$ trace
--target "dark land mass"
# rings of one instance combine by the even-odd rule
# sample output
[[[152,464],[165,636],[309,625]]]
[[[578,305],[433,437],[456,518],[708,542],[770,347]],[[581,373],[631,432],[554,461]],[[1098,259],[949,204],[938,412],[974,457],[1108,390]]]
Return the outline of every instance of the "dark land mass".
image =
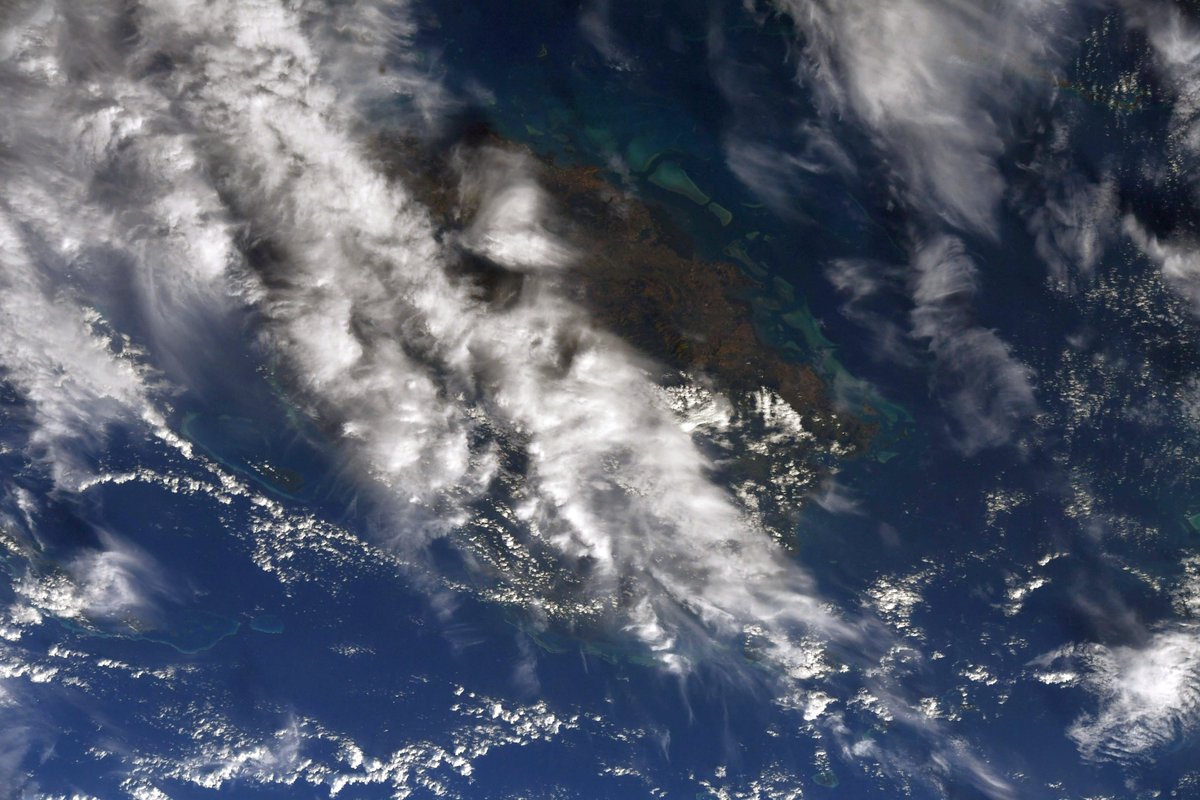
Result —
[[[475,128],[451,146],[441,143],[436,147],[399,135],[380,134],[373,143],[384,173],[404,184],[429,210],[443,235],[450,235],[470,224],[476,210],[460,194],[460,166],[492,149],[527,156],[537,169],[536,179],[554,203],[556,232],[576,250],[568,289],[597,322],[655,360],[679,372],[702,373],[733,397],[766,388],[774,390],[805,419],[805,426],[825,445],[839,443],[847,452],[864,452],[879,425],[835,408],[827,383],[809,365],[788,360],[762,340],[755,328],[750,296],[762,286],[733,263],[700,259],[694,253],[691,237],[662,210],[614,186],[599,168],[554,163],[483,128]],[[464,252],[456,268],[463,278],[474,281],[485,299],[502,305],[518,296],[524,277],[477,255]]]
[[[725,440],[707,443],[715,480],[738,490],[768,534],[791,552],[801,546],[797,518],[808,497],[848,454],[864,454],[879,424],[836,407],[829,385],[811,365],[788,360],[758,334],[752,299],[765,288],[734,263],[698,257],[691,237],[670,212],[618,187],[618,178],[595,167],[556,163],[481,126],[447,141],[432,143],[385,132],[371,140],[372,155],[381,172],[404,186],[429,212],[437,235],[453,255],[447,269],[497,311],[519,302],[529,281],[551,280],[597,323],[659,364],[662,386],[684,385],[690,376],[699,376],[730,399],[739,421],[738,433]],[[455,588],[475,591],[500,603],[520,606],[538,596],[540,612],[564,623],[571,637],[586,629],[602,640],[605,627],[589,628],[588,620],[600,622],[611,608],[636,601],[635,578],[627,575],[612,596],[601,599],[591,593],[589,559],[570,560],[487,512],[466,526],[456,545],[465,548],[473,565],[487,565],[487,581],[467,571],[455,580]],[[549,276],[513,271],[468,247],[483,198],[472,194],[472,180],[503,173],[505,159],[523,161],[518,173],[535,180],[552,205],[543,223],[573,250],[569,265]],[[764,387],[774,391],[801,416],[807,436],[774,436],[753,412],[754,398]],[[502,489],[489,502],[520,494],[524,468],[522,442],[504,438]],[[458,563],[458,556],[449,554],[447,564]]]

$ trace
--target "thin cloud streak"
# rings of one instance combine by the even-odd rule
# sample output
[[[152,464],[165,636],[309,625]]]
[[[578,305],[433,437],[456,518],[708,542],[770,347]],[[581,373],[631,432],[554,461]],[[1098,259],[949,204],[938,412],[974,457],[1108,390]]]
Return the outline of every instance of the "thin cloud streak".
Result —
[[[994,331],[979,326],[972,318],[971,303],[977,292],[977,269],[959,239],[940,237],[920,245],[914,266],[912,297],[915,305],[911,315],[913,335],[927,342],[937,364],[937,380],[947,408],[957,423],[956,439],[967,453],[1011,441],[1021,426],[1038,411],[1031,371],[1017,359]]]
[[[814,87],[830,115],[851,112],[864,123],[903,181],[904,202],[928,216],[976,233],[995,236],[998,211],[1006,186],[995,161],[1005,149],[1005,115],[1040,82],[1049,93],[1048,68],[1057,61],[1057,36],[1073,19],[1064,4],[1049,0],[987,5],[956,0],[853,0],[833,3],[822,0],[778,0],[777,5],[795,21],[801,32],[807,58],[802,77]],[[1009,88],[1001,95],[987,89],[1002,80]]]

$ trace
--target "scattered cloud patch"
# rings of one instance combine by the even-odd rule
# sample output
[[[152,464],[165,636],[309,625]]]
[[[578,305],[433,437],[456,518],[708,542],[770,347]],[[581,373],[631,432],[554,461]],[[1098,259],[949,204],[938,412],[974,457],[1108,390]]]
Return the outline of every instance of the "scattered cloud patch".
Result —
[[[978,289],[977,268],[960,241],[954,237],[940,236],[926,242],[919,248],[915,259],[912,294],[914,305],[912,316],[913,335],[925,341],[937,364],[937,383],[947,409],[957,424],[956,437],[963,450],[969,453],[1012,441],[1021,426],[1037,412],[1038,406],[1034,392],[1032,371],[1020,362],[996,332],[978,325],[973,318],[971,306]]]
[[[1192,626],[1152,634],[1146,642],[1137,645],[1109,647],[1098,644],[1073,646],[1038,660],[1038,680],[1053,685],[1080,686],[1094,696],[1095,710],[1078,718],[1066,732],[1086,758],[1097,760],[1138,761],[1151,759],[1161,750],[1194,733],[1200,724],[1200,637]]]
[[[1005,149],[1006,119],[1036,87],[1036,80],[1057,60],[1056,41],[1072,15],[1065,4],[1045,0],[984,6],[947,0],[854,0],[834,3],[821,0],[780,0],[775,4],[794,20],[803,38],[806,57],[801,76],[819,93],[830,115],[849,112],[866,124],[904,182],[904,199],[932,219],[942,218],[954,226],[994,236],[998,211],[1006,186],[995,161]],[[998,82],[1004,82],[1005,92],[989,91]]]

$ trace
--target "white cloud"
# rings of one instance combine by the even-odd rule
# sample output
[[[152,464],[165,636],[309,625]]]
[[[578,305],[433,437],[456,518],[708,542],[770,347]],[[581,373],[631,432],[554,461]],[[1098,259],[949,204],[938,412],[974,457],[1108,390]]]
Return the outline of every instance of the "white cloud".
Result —
[[[908,330],[897,321],[871,305],[881,298],[894,300],[903,298],[906,291],[904,269],[866,259],[835,259],[825,266],[825,276],[843,298],[842,313],[850,320],[866,329],[873,337],[875,346],[870,349],[873,357],[904,365],[915,366],[917,362]]]
[[[1145,28],[1160,72],[1175,93],[1172,115],[1171,149],[1195,155],[1200,153],[1200,28],[1179,9],[1168,3],[1151,4],[1127,2],[1126,6],[1131,19]],[[1174,158],[1173,170],[1179,171],[1185,168],[1185,164]],[[1199,193],[1200,185],[1195,182],[1194,176],[1184,173],[1180,177],[1191,180]]]
[[[8,789],[16,792],[26,787],[29,781],[25,763],[27,755],[33,747],[33,732],[20,720],[12,719],[10,715],[0,709],[0,719],[5,723],[0,731],[0,779]]]
[[[86,621],[110,620],[120,622],[135,622],[140,626],[154,621],[158,615],[157,602],[171,595],[162,572],[149,555],[132,544],[108,533],[100,533],[100,548],[88,548],[71,559],[62,570],[39,575],[28,574],[14,585],[17,595],[30,607],[40,613],[67,619]]]
[[[175,120],[166,98],[145,83],[132,82],[124,70],[111,68],[125,57],[107,35],[117,10],[108,4],[47,4],[15,10],[0,53],[8,112],[0,123],[5,145],[22,156],[0,164],[0,283],[4,288],[0,311],[9,334],[0,345],[0,360],[10,381],[30,404],[36,425],[29,450],[49,463],[60,487],[73,488],[90,477],[85,456],[111,424],[143,422],[160,429],[161,419],[155,399],[162,389],[141,347],[153,343],[158,366],[172,373],[205,343],[196,337],[195,324],[207,312],[218,311],[237,256],[225,209],[197,160],[193,137]],[[139,331],[117,331],[117,320],[137,319]],[[83,69],[92,80],[72,83],[65,75]],[[57,46],[64,37],[72,46]]]
[[[1162,749],[1195,732],[1200,723],[1200,638],[1194,628],[1182,627],[1152,634],[1146,642],[1137,645],[1110,647],[1096,644],[1069,648],[1042,660],[1045,666],[1065,663],[1078,669],[1078,674],[1060,669],[1046,673],[1042,680],[1048,683],[1064,683],[1057,676],[1067,674],[1074,676],[1065,683],[1072,686],[1076,682],[1095,696],[1096,710],[1082,716],[1071,725],[1068,734],[1086,758],[1125,761],[1152,758]]]
[[[1084,689],[1092,698],[1087,711],[1074,720],[1066,732],[1087,760],[1151,763],[1159,754],[1193,738],[1200,729],[1200,629],[1191,618],[1197,603],[1197,558],[1185,559],[1173,593],[1177,609],[1185,621],[1176,621],[1141,632],[1132,643],[1117,645],[1093,643],[1067,645],[1031,661],[1031,676],[1045,685]]]
[[[542,701],[522,706],[464,691],[451,708],[451,725],[440,741],[414,740],[389,753],[371,755],[366,746],[311,719],[293,718],[272,733],[262,734],[241,729],[216,709],[205,709],[197,715],[194,705],[183,714],[169,713],[192,738],[183,752],[143,752],[131,757],[129,786],[133,788],[164,781],[179,782],[210,789],[220,789],[234,782],[263,786],[304,784],[322,789],[331,798],[360,786],[385,786],[398,798],[407,798],[422,790],[438,796],[460,796],[459,790],[471,785],[477,762],[493,750],[526,746],[533,742],[558,740],[582,728],[586,720],[576,715],[560,716]]]
[[[785,218],[803,217],[805,204],[811,194],[810,181],[815,176],[832,173],[854,177],[858,168],[828,125],[808,119],[807,109],[793,97],[766,89],[763,65],[745,60],[727,50],[727,32],[719,17],[715,16],[708,21],[707,54],[712,79],[728,106],[730,120],[721,138],[728,167],[744,186],[777,214]]]
[[[119,294],[132,313],[151,321],[152,356],[174,362],[173,374],[186,378],[208,322],[195,309],[219,313],[238,302],[257,307],[275,350],[322,417],[341,431],[349,453],[397,499],[393,543],[409,552],[464,523],[497,474],[499,442],[524,448],[529,463],[519,493],[521,521],[538,547],[593,564],[591,590],[608,603],[625,581],[640,592],[638,632],[665,630],[680,650],[661,657],[682,670],[688,647],[704,647],[707,635],[734,636],[744,625],[768,622],[783,641],[809,623],[832,633],[839,625],[819,604],[807,575],[787,558],[728,491],[710,479],[712,465],[671,411],[648,365],[616,338],[597,329],[567,297],[556,271],[570,254],[548,226],[547,208],[529,162],[497,154],[463,166],[463,185],[481,204],[464,240],[510,269],[528,271],[531,285],[513,308],[493,309],[447,275],[448,254],[437,240],[426,212],[363,153],[354,101],[375,97],[389,85],[356,73],[406,36],[403,23],[381,24],[371,7],[326,21],[310,3],[293,8],[270,0],[213,3],[180,1],[138,7],[130,21],[139,30],[133,47],[110,43],[100,22],[55,8],[35,21],[7,63],[31,84],[14,113],[1,122],[13,146],[37,154],[46,140],[69,159],[28,158],[1,190],[19,218],[6,230],[6,277],[17,289],[13,315],[30,309],[58,323],[76,289],[120,290],[124,274],[97,258],[101,252],[132,264],[135,292]],[[33,338],[4,356],[15,365],[54,346],[53,356],[14,371],[33,400],[61,404],[85,377],[78,399],[47,418],[82,430],[110,417],[154,415],[151,393],[139,372],[81,334],[58,341],[72,327],[21,317],[11,326]],[[46,589],[42,605],[66,614],[134,608],[130,564],[113,556],[98,556],[67,595]],[[63,82],[68,38],[94,48],[87,85]],[[18,248],[20,230],[31,230],[50,259],[36,260]],[[774,400],[758,404],[767,427],[787,423]],[[128,76],[151,64],[170,65],[150,80],[133,82]]]
[[[37,667],[27,667],[14,658],[16,652],[0,643],[0,788],[11,797],[24,797],[24,792],[35,791],[38,787],[36,778],[31,772],[31,766],[45,759],[52,750],[56,732],[40,712],[32,684],[44,682],[53,676],[53,672]]]
[[[1088,279],[1110,239],[1116,233],[1118,216],[1116,182],[1110,174],[1090,182],[1077,174],[1051,175],[1053,183],[1050,196],[1028,216],[1028,225],[1035,237],[1035,246],[1039,255],[1049,267],[1051,286],[1059,291],[1072,292],[1077,281]],[[1043,173],[1052,172],[1048,166],[1038,170]]]
[[[1191,302],[1195,312],[1200,314],[1200,249],[1195,242],[1176,239],[1162,239],[1147,230],[1134,215],[1126,215],[1123,220],[1122,230],[1133,242],[1159,269],[1166,283]]]
[[[611,67],[621,70],[631,70],[635,64],[634,59],[630,56],[610,22],[610,0],[589,0],[579,17],[579,26],[584,39],[595,48],[598,53],[603,56]]]
[[[950,414],[957,442],[967,453],[1012,442],[1021,425],[1038,411],[1030,369],[1019,361],[999,334],[976,323],[971,307],[978,290],[977,269],[959,239],[944,232],[953,227],[970,234],[998,235],[998,215],[1007,187],[997,162],[1006,149],[1011,120],[1034,93],[1053,90],[1043,78],[1059,60],[1058,43],[1075,12],[1056,0],[1033,0],[984,6],[959,0],[856,0],[832,3],[821,0],[775,0],[796,23],[806,51],[801,77],[815,89],[831,131],[848,115],[864,125],[897,181],[897,197],[910,213],[915,242],[907,278],[887,266],[846,258],[827,265],[827,276],[847,299],[843,313],[873,333],[879,355],[900,364],[914,364],[913,338],[925,343],[935,360],[935,388]],[[1051,203],[1032,224],[1041,228],[1039,245],[1047,259],[1071,259],[1086,271],[1103,245],[1103,205],[1111,195],[1098,191],[1086,201],[1074,195]],[[908,293],[914,305],[908,331],[872,306],[876,297],[899,291]]]
[[[447,274],[450,259],[424,210],[402,185],[387,181],[364,151],[354,101],[378,97],[391,79],[365,67],[404,32],[386,25],[376,38],[371,8],[327,24],[313,7],[266,0],[174,0],[137,6],[131,18],[139,36],[106,45],[103,29],[67,31],[50,12],[9,63],[34,89],[2,123],[13,146],[38,153],[44,137],[70,155],[66,166],[31,158],[0,190],[19,218],[12,231],[31,230],[54,257],[47,267],[15,250],[10,275],[72,290],[77,272],[109,290],[117,279],[92,257],[114,252],[133,267],[134,311],[148,315],[156,353],[172,356],[185,376],[201,320],[189,312],[249,303],[261,316],[270,346],[323,421],[341,433],[347,451],[397,502],[389,534],[405,554],[464,523],[495,487],[501,447],[519,448],[527,463],[514,480],[512,517],[531,544],[563,562],[587,565],[588,592],[669,668],[685,672],[695,661],[745,671],[737,644],[745,634],[791,688],[802,686],[833,670],[821,653],[831,638],[870,661],[883,629],[848,625],[822,603],[810,576],[776,545],[732,492],[712,480],[713,465],[674,409],[656,379],[659,369],[589,321],[558,275],[569,251],[553,234],[531,165],[518,158],[464,166],[464,186],[479,186],[483,210],[465,239],[508,269],[528,273],[516,303],[494,309]],[[941,362],[970,386],[963,414],[997,427],[1024,396],[1001,380],[998,399],[981,395],[988,380],[1024,375],[1000,341],[962,315],[943,284],[971,284],[973,273],[939,242],[918,263],[914,324]],[[162,590],[152,567],[113,543],[71,564],[62,585],[29,584],[28,597],[48,614],[113,616],[146,613]],[[230,743],[216,735],[202,761],[147,764],[211,783],[260,774],[270,782],[323,781],[331,774],[295,758],[297,735]],[[63,353],[103,349],[78,336],[26,374],[23,392],[53,394],[55,375],[97,372],[83,399],[114,397],[143,416],[150,413],[146,381],[114,359],[75,364]],[[393,781],[426,765],[470,768],[457,752],[419,745],[367,766],[363,782]],[[766,391],[750,406],[770,433],[791,442],[807,438],[801,419]],[[85,82],[65,84],[65,59],[77,40],[96,48]],[[554,730],[555,720],[517,714],[515,736]],[[950,196],[975,223],[989,203]],[[522,601],[548,600],[558,585],[523,587]],[[69,421],[79,428],[103,417],[86,406]],[[943,760],[981,775],[969,758],[948,753]],[[138,83],[127,77],[161,63],[162,73]],[[14,363],[43,345],[37,338],[7,358]],[[954,194],[947,178],[933,177],[938,192]],[[345,58],[324,50],[351,41]],[[461,742],[486,752],[490,739]],[[705,424],[718,424],[723,399]],[[503,705],[491,717],[510,723]],[[921,727],[936,742],[941,731]]]
[[[806,180],[812,176],[833,172],[852,174],[856,171],[854,163],[829,131],[811,123],[802,123],[793,134],[795,150],[778,146],[756,139],[753,131],[761,122],[764,110],[738,108],[736,99],[747,87],[730,88],[723,85],[728,99],[735,103],[735,111],[744,116],[724,138],[724,148],[728,166],[741,183],[773,211],[785,218],[801,215],[807,192]]]
[[[1056,30],[1067,19],[1066,5],[1052,0],[1029,0],[985,6],[961,0],[851,0],[833,3],[822,0],[776,0],[776,4],[793,18],[803,34],[807,58],[804,73],[832,112],[850,111],[863,121],[903,178],[906,200],[931,218],[944,218],[953,225],[994,235],[998,207],[1006,187],[995,162],[1004,149],[1004,119],[1054,62]],[[1007,86],[1004,92],[991,91],[999,82]]]
[[[0,339],[0,361],[8,379],[30,403],[36,426],[29,446],[51,464],[57,484],[74,485],[87,473],[78,456],[79,442],[95,442],[106,424],[139,415],[145,408],[144,386],[137,365],[112,353],[113,337],[105,333],[97,314],[55,295],[51,283],[41,275],[14,221],[0,212],[0,324],[7,333]]]
[[[973,319],[971,304],[977,292],[977,269],[958,239],[942,236],[928,241],[919,248],[914,264],[912,321],[913,335],[926,341],[936,361],[939,385],[947,408],[957,424],[956,436],[963,449],[969,452],[1011,441],[1021,425],[1038,411],[1030,369],[1020,362],[995,332],[980,326]]]
[[[435,240],[429,219],[400,186],[387,183],[361,153],[346,109],[318,86],[319,61],[294,20],[278,4],[241,2],[144,8],[144,47],[166,53],[201,79],[181,83],[175,102],[189,123],[216,140],[203,155],[220,167],[223,193],[236,195],[238,208],[258,234],[270,238],[286,263],[260,265],[264,286],[250,297],[259,301],[273,339],[328,418],[337,420],[361,462],[403,502],[398,544],[442,533],[463,522],[469,502],[488,490],[497,465],[490,440],[498,432],[524,444],[529,460],[521,492],[522,520],[533,535],[568,559],[590,561],[594,592],[611,597],[623,580],[643,594],[635,625],[653,648],[692,627],[693,614],[722,637],[767,619],[783,637],[794,626],[838,627],[814,599],[809,580],[745,514],[731,495],[709,479],[710,464],[674,417],[642,360],[615,338],[594,328],[565,295],[554,270],[567,251],[544,225],[545,209],[529,163],[499,154],[464,166],[464,189],[483,203],[466,240],[511,268],[543,273],[512,308],[492,309],[446,275],[447,255]],[[662,650],[663,661],[682,669],[686,657]]]
[[[486,256],[504,267],[519,272],[564,268],[575,259],[567,245],[547,228],[547,221],[552,217],[549,198],[538,185],[526,157],[494,148],[485,148],[476,153],[461,156],[470,163],[463,164],[460,191],[465,203],[479,208],[461,240],[465,247]]]

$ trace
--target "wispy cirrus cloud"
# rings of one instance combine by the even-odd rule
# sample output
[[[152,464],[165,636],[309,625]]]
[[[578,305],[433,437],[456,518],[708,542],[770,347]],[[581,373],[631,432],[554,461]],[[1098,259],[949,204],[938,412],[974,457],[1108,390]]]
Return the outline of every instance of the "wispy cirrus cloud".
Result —
[[[70,487],[89,474],[81,448],[96,444],[107,424],[136,418],[146,410],[146,386],[137,363],[114,352],[120,342],[104,330],[98,313],[58,295],[51,279],[40,272],[18,222],[0,209],[0,321],[7,333],[0,341],[0,362],[6,379],[20,391],[29,404],[35,427],[28,444],[31,454],[49,464],[57,484]]]
[[[795,22],[803,51],[799,78],[813,89],[827,129],[837,131],[843,117],[862,124],[876,157],[890,173],[892,198],[909,222],[908,264],[901,277],[895,268],[846,258],[827,266],[827,275],[846,299],[845,314],[872,332],[887,358],[912,364],[914,341],[926,348],[935,363],[934,386],[953,420],[953,437],[967,453],[1013,442],[1016,430],[1037,411],[1031,373],[1000,333],[976,324],[971,307],[979,291],[977,263],[966,254],[963,236],[995,237],[1008,186],[999,164],[1009,145],[1014,121],[1030,107],[1030,100],[1053,92],[1052,72],[1079,10],[1053,1],[980,6],[956,0],[904,0],[833,2],[822,0],[780,0],[773,4]],[[1084,213],[1056,205],[1045,224],[1044,249],[1071,247],[1087,259],[1098,246],[1099,227],[1090,246],[1087,234],[1066,235],[1057,216]],[[906,326],[872,309],[872,299],[883,293],[906,295],[913,308]]]
[[[976,267],[960,241],[950,237],[940,237],[919,246],[914,266],[912,324],[913,335],[925,341],[936,362],[937,379],[947,408],[957,424],[956,437],[966,452],[1010,441],[1021,426],[1038,411],[1031,370],[1019,361],[995,332],[979,325],[973,318],[971,303],[978,291]]]
[[[843,313],[874,336],[879,356],[892,363],[914,366],[924,357],[931,357],[933,390],[951,416],[950,437],[967,453],[1014,442],[1020,430],[1038,411],[1033,372],[994,331],[978,323],[974,306],[979,302],[979,269],[960,238],[947,235],[935,235],[913,245],[913,261],[907,268],[866,260],[844,259],[831,262],[826,269],[826,276],[844,298]],[[875,309],[879,299],[910,304],[907,319]]]
[[[1132,22],[1141,26],[1146,33],[1154,54],[1156,67],[1173,94],[1171,115],[1172,121],[1170,145],[1177,155],[1192,159],[1200,154],[1200,24],[1175,5],[1167,2],[1149,3],[1126,2],[1125,7]],[[1178,176],[1191,181],[1196,193],[1200,195],[1200,186],[1191,175],[1186,174]],[[1176,160],[1174,168],[1178,173],[1184,165]]]
[[[1192,303],[1194,312],[1200,315],[1200,243],[1191,240],[1185,235],[1173,238],[1160,237],[1151,232],[1131,213],[1122,219],[1122,231],[1159,270],[1166,284]]]
[[[1051,287],[1070,294],[1089,279],[1108,245],[1114,239],[1119,227],[1118,196],[1116,180],[1111,174],[1102,175],[1096,180],[1089,180],[1075,172],[1054,176],[1048,196],[1028,213],[1027,223],[1034,236],[1036,251],[1048,267]]]
[[[894,303],[898,300],[903,302],[907,295],[905,268],[865,259],[844,258],[831,261],[825,268],[825,276],[843,299],[842,312],[846,317],[866,330],[874,338],[876,346],[871,351],[876,358],[907,366],[917,365],[916,349],[906,322],[876,307],[881,301]]]
[[[830,113],[851,113],[865,124],[901,179],[904,202],[925,215],[977,233],[994,235],[997,215],[1006,186],[996,163],[1006,146],[1007,117],[1032,93],[1050,91],[1049,67],[1057,62],[1060,32],[1070,24],[1074,10],[1051,0],[985,5],[957,0],[904,0],[833,2],[822,0],[781,0],[776,4],[797,23],[807,58],[801,76],[816,89]],[[1005,84],[1004,93],[987,90],[998,82]]]

